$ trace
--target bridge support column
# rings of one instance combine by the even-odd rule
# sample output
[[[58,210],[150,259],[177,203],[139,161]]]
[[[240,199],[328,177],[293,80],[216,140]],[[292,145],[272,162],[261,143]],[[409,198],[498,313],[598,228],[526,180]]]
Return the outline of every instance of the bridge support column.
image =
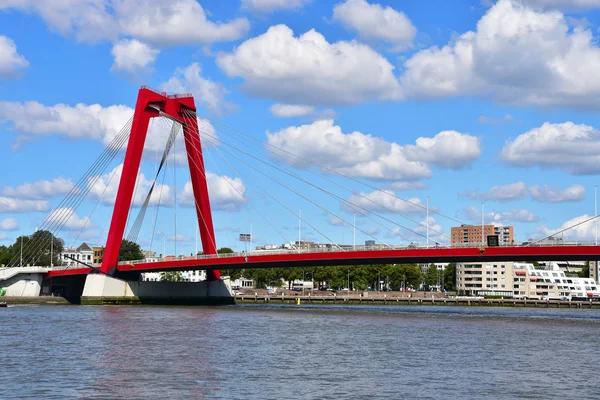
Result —
[[[157,282],[143,281],[127,281],[102,274],[91,274],[87,276],[80,303],[85,305],[108,304],[151,304],[174,305],[213,305],[234,304],[234,300],[229,279],[227,278],[214,281],[188,282],[175,282],[161,281]]]

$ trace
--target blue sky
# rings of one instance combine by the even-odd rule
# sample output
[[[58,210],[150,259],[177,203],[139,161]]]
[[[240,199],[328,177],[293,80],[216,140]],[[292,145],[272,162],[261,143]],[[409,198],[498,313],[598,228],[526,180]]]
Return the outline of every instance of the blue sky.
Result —
[[[599,0],[402,1],[326,0],[156,1],[152,0],[22,1],[0,0],[0,149],[4,167],[0,189],[0,243],[11,244],[19,234],[29,234],[42,223],[130,117],[141,84],[171,92],[192,92],[203,120],[205,153],[218,245],[243,250],[237,234],[249,232],[251,220],[255,244],[277,244],[298,238],[298,209],[302,209],[302,240],[353,243],[352,219],[357,218],[357,244],[372,239],[391,244],[425,243],[427,225],[432,240],[447,243],[450,227],[462,222],[480,224],[483,201],[485,222],[515,226],[516,240],[542,237],[591,217],[594,212],[594,187],[598,182],[600,141],[598,101],[600,93]],[[139,240],[143,247],[172,254],[178,236],[177,252],[190,253],[195,249],[192,201],[184,186],[189,180],[181,139],[176,145],[176,174],[170,164],[164,182],[155,230],[152,225],[159,198],[153,197]],[[118,154],[59,234],[69,246],[85,240],[100,245],[105,239],[123,151]],[[154,177],[156,156],[165,146],[169,125],[157,119],[151,127],[138,186],[141,200]],[[594,240],[596,225],[588,223],[566,232],[567,239]],[[313,183],[313,187],[232,148],[226,142]],[[289,162],[275,147],[316,163],[312,166]],[[232,127],[259,141],[253,148],[227,129]],[[425,207],[428,198],[432,210],[427,223]],[[224,143],[209,143],[214,135]],[[177,230],[174,223],[176,201]]]

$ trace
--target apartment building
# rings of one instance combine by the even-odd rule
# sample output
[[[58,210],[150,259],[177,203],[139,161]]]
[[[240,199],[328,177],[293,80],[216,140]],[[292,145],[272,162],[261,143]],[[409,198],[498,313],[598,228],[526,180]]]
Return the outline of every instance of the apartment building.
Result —
[[[566,276],[557,263],[549,262],[543,269],[537,268],[532,264],[516,262],[498,262],[474,263],[457,263],[456,269],[457,277],[457,290],[461,291],[467,295],[482,296],[502,296],[508,298],[567,298],[576,297],[595,298],[600,297],[600,290],[593,279]]]
[[[463,244],[478,245],[485,244],[487,241],[487,236],[494,235],[498,236],[500,246],[513,244],[514,240],[514,233],[513,226],[496,226],[492,224],[487,225],[483,225],[483,237],[482,234],[482,225],[462,225],[459,227],[451,227],[451,245],[458,245]]]

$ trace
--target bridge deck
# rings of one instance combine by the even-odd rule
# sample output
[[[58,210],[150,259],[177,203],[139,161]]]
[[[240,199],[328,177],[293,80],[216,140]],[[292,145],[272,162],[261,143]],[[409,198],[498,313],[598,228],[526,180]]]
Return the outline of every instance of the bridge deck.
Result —
[[[248,253],[247,255],[223,255],[212,257],[202,256],[170,261],[119,263],[117,270],[123,272],[141,272],[189,270],[264,268],[306,266],[323,266],[392,263],[472,262],[505,261],[563,261],[594,260],[600,258],[600,246],[568,245],[570,246],[530,246],[441,248],[394,249],[317,252],[307,252],[276,254]],[[48,277],[57,276],[89,274],[91,268],[74,268],[76,269],[54,270],[48,273]]]

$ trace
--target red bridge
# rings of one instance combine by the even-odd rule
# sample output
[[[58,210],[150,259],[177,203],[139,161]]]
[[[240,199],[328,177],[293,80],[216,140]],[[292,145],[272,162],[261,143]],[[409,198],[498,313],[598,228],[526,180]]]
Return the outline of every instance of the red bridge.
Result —
[[[350,265],[376,263],[415,263],[485,261],[591,260],[600,258],[600,245],[579,245],[557,246],[529,245],[490,247],[442,247],[414,248],[410,247],[369,249],[363,247],[348,249],[330,248],[325,251],[307,251],[303,250],[241,253],[236,254],[218,255],[213,225],[201,144],[194,101],[191,95],[169,96],[143,87],[139,92],[125,156],[124,164],[106,244],[102,265],[98,268],[85,267],[66,269],[57,269],[49,273],[49,277],[76,275],[86,275],[93,272],[121,277],[133,272],[206,269],[208,280],[218,280],[220,276],[219,269],[261,268],[307,266]],[[166,117],[182,125],[195,202],[196,216],[204,255],[171,261],[147,262],[141,261],[117,262],[131,203],[150,120],[156,117]]]

